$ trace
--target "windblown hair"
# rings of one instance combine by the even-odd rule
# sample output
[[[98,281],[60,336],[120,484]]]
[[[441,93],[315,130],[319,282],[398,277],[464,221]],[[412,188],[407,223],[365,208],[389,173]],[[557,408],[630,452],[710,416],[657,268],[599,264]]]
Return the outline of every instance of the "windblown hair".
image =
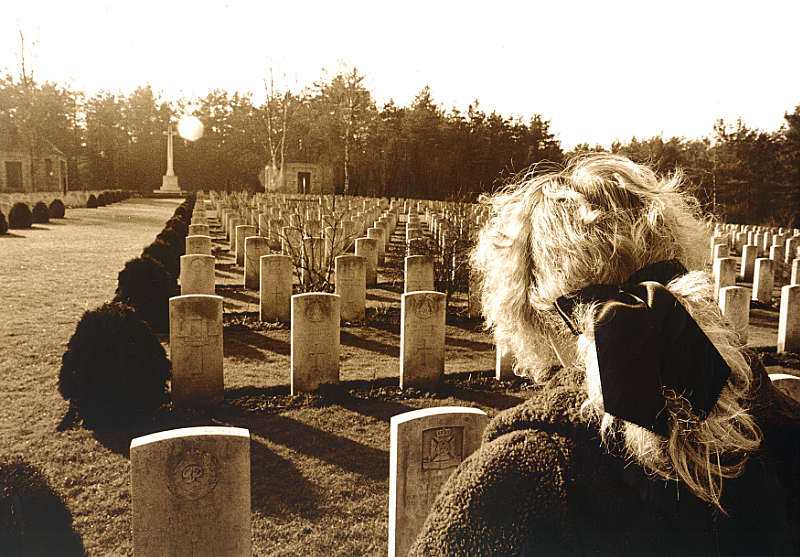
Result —
[[[700,498],[722,509],[720,501],[723,480],[742,474],[749,454],[760,446],[762,434],[748,410],[753,376],[735,333],[726,327],[714,299],[709,273],[702,271],[708,259],[709,227],[696,200],[684,191],[680,172],[662,179],[654,172],[623,157],[602,153],[576,158],[561,172],[536,175],[532,171],[521,181],[482,201],[491,207],[492,217],[482,230],[471,259],[482,283],[483,313],[498,343],[513,350],[517,372],[541,381],[557,365],[581,368],[579,388],[585,392],[584,414],[598,423],[604,443],[623,446],[627,454],[651,473],[666,479],[679,479]],[[592,284],[621,284],[633,273],[651,263],[675,258],[691,271],[666,286],[686,308],[733,370],[711,414],[701,422],[694,417],[687,401],[675,393],[667,397],[667,408],[672,426],[667,440],[648,430],[604,413],[593,331],[596,304],[577,305],[572,316],[583,332],[577,343],[553,307],[556,299]]]

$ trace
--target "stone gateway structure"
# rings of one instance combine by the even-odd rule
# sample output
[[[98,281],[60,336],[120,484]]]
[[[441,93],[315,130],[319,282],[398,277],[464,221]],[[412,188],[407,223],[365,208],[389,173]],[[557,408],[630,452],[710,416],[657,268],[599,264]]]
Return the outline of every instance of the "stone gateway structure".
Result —
[[[333,169],[332,165],[301,162],[284,163],[283,173],[269,165],[265,166],[259,175],[259,179],[266,192],[327,194],[334,192]]]

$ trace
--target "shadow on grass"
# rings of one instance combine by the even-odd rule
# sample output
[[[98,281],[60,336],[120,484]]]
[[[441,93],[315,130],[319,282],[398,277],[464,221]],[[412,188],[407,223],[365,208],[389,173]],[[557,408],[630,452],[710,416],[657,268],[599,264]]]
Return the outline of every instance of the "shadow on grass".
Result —
[[[374,294],[368,292],[366,296],[367,300],[384,302],[393,303],[399,303],[399,300],[395,298],[391,298]]]
[[[360,336],[355,335],[345,330],[341,330],[340,335],[340,342],[345,345],[395,357],[399,357],[400,351],[399,345],[391,345]]]
[[[247,329],[242,329],[238,330],[228,330],[223,337],[223,349],[225,357],[234,357],[252,359],[263,360],[263,351],[267,351],[286,356],[290,355],[290,344],[285,341],[269,337]]]
[[[25,238],[25,236],[13,233],[9,231],[4,234],[0,234],[0,240],[2,239]]]
[[[259,304],[260,300],[258,294],[251,293],[250,291],[244,291],[239,287],[233,288],[227,285],[220,285],[216,288],[218,295],[228,298],[242,302],[253,304]]]
[[[445,341],[445,345],[451,347],[458,347],[478,351],[494,351],[495,347],[492,343],[477,341],[461,338],[457,338],[449,336],[446,336]]]

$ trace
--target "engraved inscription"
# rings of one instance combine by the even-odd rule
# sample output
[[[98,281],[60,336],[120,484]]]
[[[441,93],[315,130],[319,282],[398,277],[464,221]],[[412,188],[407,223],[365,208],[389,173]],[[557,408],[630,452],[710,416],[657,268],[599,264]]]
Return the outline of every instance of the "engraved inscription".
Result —
[[[423,450],[422,457],[422,470],[439,470],[457,467],[463,459],[463,427],[442,427],[423,430],[422,435]]]
[[[196,500],[206,496],[213,491],[217,484],[218,478],[218,463],[215,457],[209,453],[198,449],[177,450],[168,457],[168,489],[176,497],[189,500]]]

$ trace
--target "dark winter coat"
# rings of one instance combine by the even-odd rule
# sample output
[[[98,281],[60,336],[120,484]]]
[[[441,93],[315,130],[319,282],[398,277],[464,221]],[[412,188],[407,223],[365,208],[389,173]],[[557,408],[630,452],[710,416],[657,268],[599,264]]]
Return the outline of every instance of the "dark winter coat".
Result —
[[[523,404],[499,414],[487,427],[482,446],[456,470],[444,486],[410,555],[568,555],[663,556],[800,555],[800,405],[773,387],[760,361],[752,356],[756,393],[752,412],[764,433],[763,447],[751,457],[742,476],[724,481],[722,503],[727,515],[696,497],[678,482],[649,477],[640,466],[601,446],[597,426],[589,425],[578,410],[584,398],[572,388],[544,388]]]

